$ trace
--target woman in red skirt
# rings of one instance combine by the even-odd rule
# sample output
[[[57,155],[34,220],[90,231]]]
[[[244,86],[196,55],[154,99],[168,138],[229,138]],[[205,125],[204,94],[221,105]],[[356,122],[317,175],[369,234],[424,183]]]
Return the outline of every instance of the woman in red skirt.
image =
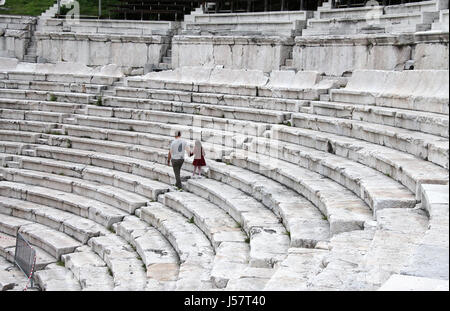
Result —
[[[205,153],[201,143],[200,140],[196,140],[193,152],[194,156],[194,160],[193,163],[194,167],[193,176],[194,177],[197,170],[198,170],[198,175],[200,178],[201,174],[201,168],[206,165],[206,163],[204,157]]]

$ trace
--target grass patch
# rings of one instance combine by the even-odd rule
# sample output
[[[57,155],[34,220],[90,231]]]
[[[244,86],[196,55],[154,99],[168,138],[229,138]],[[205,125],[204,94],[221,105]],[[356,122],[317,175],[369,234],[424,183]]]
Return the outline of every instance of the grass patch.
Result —
[[[62,261],[60,260],[56,262],[56,265],[63,267],[65,267],[65,263]]]
[[[322,220],[324,220],[328,221],[328,217],[325,215],[323,215],[322,218]]]
[[[37,16],[41,14],[47,10],[51,6],[57,1],[53,0],[6,0],[4,6],[0,7],[0,14],[11,15],[22,15]]]
[[[116,231],[115,230],[112,226],[108,228],[108,229],[111,233],[116,234]]]
[[[194,224],[194,217],[192,216],[188,221],[188,223]]]
[[[50,94],[50,99],[49,100],[53,102],[56,102],[57,101],[57,97],[53,94]]]
[[[245,240],[245,243],[249,244],[250,243],[250,239],[248,236]]]
[[[102,97],[99,97],[96,102],[95,105],[98,106],[103,106],[103,104]]]
[[[68,149],[72,148],[72,143],[70,139],[68,139],[66,140],[67,146],[67,148],[70,148]]]

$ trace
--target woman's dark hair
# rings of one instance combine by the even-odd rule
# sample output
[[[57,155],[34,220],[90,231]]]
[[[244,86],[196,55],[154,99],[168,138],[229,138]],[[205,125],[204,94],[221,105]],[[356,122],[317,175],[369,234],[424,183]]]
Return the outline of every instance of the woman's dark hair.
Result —
[[[176,131],[175,136],[176,137],[180,137],[181,135],[181,131]]]

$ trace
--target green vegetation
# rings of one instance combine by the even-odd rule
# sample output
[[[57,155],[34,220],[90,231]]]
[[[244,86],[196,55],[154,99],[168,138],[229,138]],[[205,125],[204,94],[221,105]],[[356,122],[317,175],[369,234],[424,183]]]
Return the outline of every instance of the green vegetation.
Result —
[[[99,97],[96,102],[96,106],[102,106],[103,105],[102,101],[102,97]]]
[[[59,262],[58,260],[56,264],[59,266],[64,267],[65,267],[65,263],[63,261],[59,260]]]
[[[194,224],[194,217],[192,216],[188,221],[188,223]]]
[[[50,97],[50,101],[55,102],[57,101],[57,97],[53,94],[51,94]]]
[[[57,3],[57,0],[7,0],[4,6],[0,7],[0,14],[11,15],[21,15],[38,16],[40,15],[52,6]],[[98,17],[98,0],[78,0],[80,11],[80,15],[83,16]],[[109,14],[110,5],[115,5],[121,2],[118,0],[102,0],[102,18],[114,18],[115,16]],[[60,14],[64,15],[74,8],[73,6],[63,7],[62,5]]]
[[[0,14],[15,15],[21,15],[38,16],[44,12],[56,2],[56,0],[6,0],[5,5],[0,8]]]

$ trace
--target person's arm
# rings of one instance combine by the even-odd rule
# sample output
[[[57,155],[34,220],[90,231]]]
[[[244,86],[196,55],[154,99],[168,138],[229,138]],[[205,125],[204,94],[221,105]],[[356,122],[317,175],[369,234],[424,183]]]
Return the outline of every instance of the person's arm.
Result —
[[[190,157],[194,154],[190,152],[192,151],[191,150],[188,144],[186,144],[185,152],[186,150],[186,152],[189,156]]]

